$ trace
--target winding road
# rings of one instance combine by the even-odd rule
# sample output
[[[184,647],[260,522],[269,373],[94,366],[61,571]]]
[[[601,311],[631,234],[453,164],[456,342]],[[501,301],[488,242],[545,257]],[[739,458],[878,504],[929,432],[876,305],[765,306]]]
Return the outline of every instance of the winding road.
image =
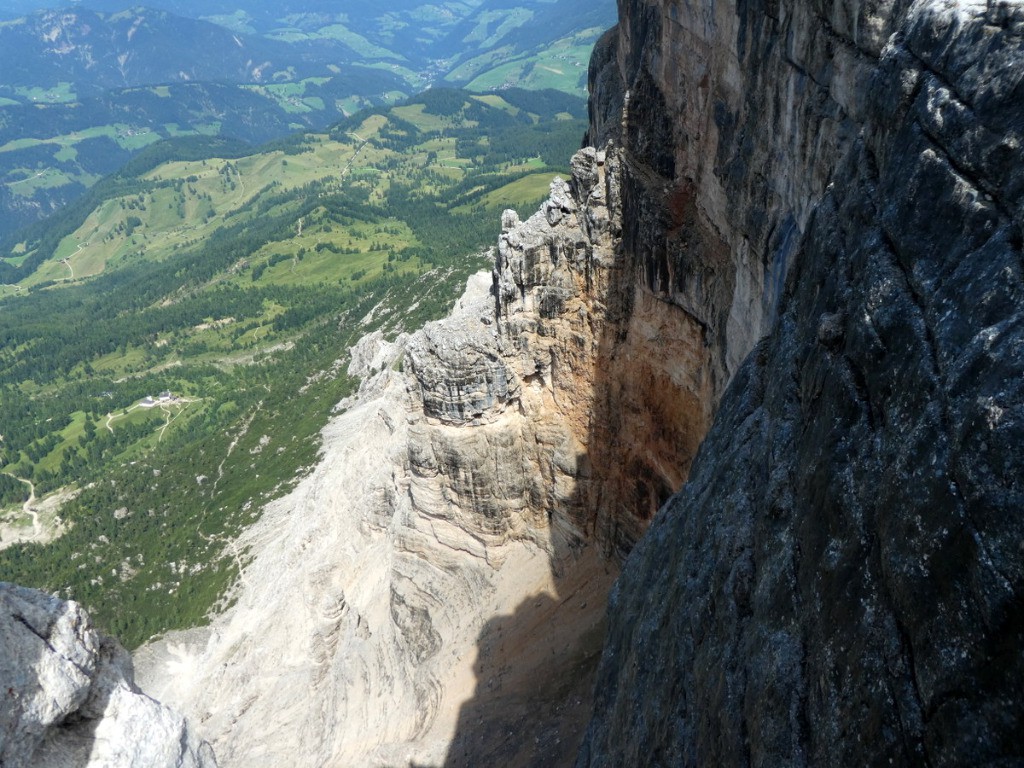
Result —
[[[165,416],[165,422],[159,431],[158,443],[161,440],[170,424],[180,416],[182,412],[195,402],[200,402],[197,398],[180,397],[170,402],[156,402],[148,406],[141,403],[136,403],[126,408],[124,413],[108,413],[106,419],[105,426],[112,435],[114,431],[112,425],[118,418],[123,418],[133,411],[140,408],[150,408],[159,407]],[[176,414],[171,414],[170,405],[177,405],[181,406]]]

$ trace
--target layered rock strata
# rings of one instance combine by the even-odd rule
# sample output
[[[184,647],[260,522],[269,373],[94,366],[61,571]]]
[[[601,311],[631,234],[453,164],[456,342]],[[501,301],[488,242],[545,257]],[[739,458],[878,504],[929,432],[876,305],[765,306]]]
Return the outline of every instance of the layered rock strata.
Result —
[[[622,0],[619,27],[595,58],[594,80],[626,109],[624,121],[597,104],[592,134],[618,136],[625,148],[623,241],[657,289],[698,315],[710,330],[713,366],[728,375],[762,328],[772,330],[736,371],[684,490],[666,505],[628,561],[610,600],[609,634],[597,681],[595,713],[576,765],[1007,765],[1021,760],[1024,725],[1024,430],[1024,8],[1018,2],[731,2],[701,5]]]
[[[560,510],[578,496],[579,446],[557,412],[546,411],[545,393],[518,373],[514,351],[497,330],[490,274],[477,275],[451,318],[389,343],[378,335],[367,337],[353,353],[353,373],[365,376],[364,386],[325,430],[322,460],[292,494],[274,504],[236,546],[246,560],[233,608],[206,629],[176,634],[138,653],[137,662],[158,696],[182,708],[204,728],[224,766],[447,764],[535,765],[537,760],[571,761],[588,716],[593,672],[602,639],[604,599],[617,570]]]
[[[97,632],[81,607],[34,590],[0,583],[0,716],[0,764],[8,768],[63,768],[70,766],[117,768],[217,768],[212,750],[179,715],[141,693],[134,684],[131,657],[116,641]]]
[[[588,537],[619,558],[627,554],[658,507],[685,480],[691,460],[710,421],[715,387],[705,326],[690,313],[645,287],[636,263],[626,257],[623,242],[624,199],[622,185],[624,170],[619,152],[585,148],[572,159],[572,183],[555,181],[551,197],[529,221],[520,223],[513,211],[505,214],[495,270],[496,320],[524,382],[545,398],[545,412],[557,414],[578,445],[577,496],[563,500],[560,508]]]

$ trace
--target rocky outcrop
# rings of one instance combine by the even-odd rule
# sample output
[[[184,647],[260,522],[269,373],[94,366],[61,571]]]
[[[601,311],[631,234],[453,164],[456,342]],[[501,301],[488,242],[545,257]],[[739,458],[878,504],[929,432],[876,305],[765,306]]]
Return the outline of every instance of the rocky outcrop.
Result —
[[[0,765],[12,768],[63,768],[67,766],[102,766],[106,768],[215,768],[217,764],[210,746],[200,740],[182,717],[141,693],[134,684],[131,657],[116,641],[93,630],[88,616],[77,604],[60,600],[31,589],[0,583],[0,697]]]
[[[622,0],[619,32],[607,40],[595,74],[609,93],[617,76],[627,111],[620,125],[597,121],[592,131],[623,142],[623,246],[643,267],[648,289],[685,308],[707,326],[715,383],[734,376],[684,489],[664,507],[626,565],[609,603],[609,632],[596,687],[597,703],[577,765],[969,765],[1019,762],[1024,721],[1024,558],[1019,544],[1024,538],[1024,259],[1021,252],[1024,223],[1024,8],[1016,3],[939,2],[723,3],[702,6]],[[762,330],[772,332],[736,367]]]
[[[623,167],[619,152],[586,148],[573,157],[571,182],[555,181],[550,199],[527,222],[519,222],[513,211],[505,214],[495,270],[496,315],[501,336],[510,347],[521,379],[545,398],[544,414],[556,414],[576,443],[579,482],[575,498],[560,500],[560,508],[586,535],[619,557],[627,554],[658,507],[685,480],[689,464],[711,418],[713,385],[704,327],[691,314],[647,290],[623,246]]]
[[[322,460],[290,495],[274,503],[234,547],[244,565],[231,608],[208,628],[173,634],[135,654],[141,678],[155,693],[204,725],[223,766],[444,764],[449,766],[491,764],[532,765],[539,759],[571,762],[589,715],[590,693],[603,630],[604,601],[616,570],[561,510],[579,496],[579,448],[559,411],[547,409],[544,389],[521,376],[515,350],[497,329],[490,274],[474,277],[451,317],[389,343],[378,334],[366,337],[353,351],[351,373],[365,377],[360,394],[345,403],[325,431]]]

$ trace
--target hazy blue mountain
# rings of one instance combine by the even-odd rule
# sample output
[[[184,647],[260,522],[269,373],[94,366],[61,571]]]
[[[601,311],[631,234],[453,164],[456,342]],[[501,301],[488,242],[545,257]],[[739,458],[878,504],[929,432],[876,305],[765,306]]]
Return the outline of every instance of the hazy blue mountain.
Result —
[[[146,7],[125,8],[127,0],[91,0],[51,11],[42,2],[18,0],[4,3],[1,13],[11,20],[0,23],[0,236],[62,207],[145,146],[180,135],[217,135],[256,144],[300,130],[319,130],[365,107],[394,104],[433,85],[460,86],[479,92],[511,88],[554,89],[581,96],[585,93],[586,65],[593,42],[614,20],[613,0],[475,0],[442,6],[411,0],[378,4],[316,0],[304,2],[154,0]]]
[[[122,40],[125,53],[136,47],[122,37],[143,17],[143,25],[134,33],[154,47],[146,51],[160,61],[184,58],[200,44],[197,67],[212,66],[215,53],[225,57],[224,66],[238,77],[267,60],[285,62],[288,48],[311,67],[350,59],[352,48],[362,61],[391,61],[420,75],[426,67],[443,76],[465,59],[500,49],[500,60],[528,53],[530,49],[591,28],[605,28],[614,23],[614,3],[579,0],[475,0],[442,6],[413,0],[390,1],[385,8],[364,2],[315,0],[300,2],[200,2],[192,0],[151,0],[146,10],[121,0],[91,0],[87,4],[72,3],[55,12],[51,3],[27,2],[6,3],[1,14],[20,23],[0,29],[4,57],[0,62],[7,81],[7,65],[17,56],[29,55],[24,67],[32,67],[39,52],[7,35],[32,26],[32,19],[47,18],[43,32],[50,49],[74,51],[91,34],[93,44],[108,45]],[[201,20],[236,34],[234,41],[207,28]],[[103,70],[103,57],[96,57],[97,74]],[[53,20],[68,19],[67,31]],[[265,68],[256,73],[257,80],[268,75]],[[179,69],[190,75],[188,66]],[[83,35],[82,25],[91,30]],[[76,57],[64,56],[67,63]]]
[[[108,14],[79,9],[72,11],[39,11],[0,27],[0,94],[19,87],[55,87],[62,82],[71,83],[75,96],[81,97],[120,87],[194,81],[244,83],[269,81],[283,71],[288,79],[331,74],[326,66],[355,59],[357,55],[340,40],[293,44],[254,35],[239,34],[211,22],[187,18],[159,10],[144,9]]]

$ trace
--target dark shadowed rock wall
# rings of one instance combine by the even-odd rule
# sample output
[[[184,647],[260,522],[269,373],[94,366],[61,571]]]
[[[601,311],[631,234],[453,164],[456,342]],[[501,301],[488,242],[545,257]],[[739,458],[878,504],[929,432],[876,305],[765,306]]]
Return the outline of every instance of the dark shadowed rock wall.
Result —
[[[619,30],[603,40],[590,74],[605,101],[592,106],[592,140],[619,139],[625,146],[623,240],[654,290],[705,322],[719,378],[730,382],[684,489],[666,504],[628,560],[610,601],[609,633],[598,675],[595,710],[577,765],[1017,765],[1024,757],[1024,256],[1024,8],[1020,3],[751,0],[699,4],[621,0]],[[621,122],[614,118],[616,97],[626,107]]]

